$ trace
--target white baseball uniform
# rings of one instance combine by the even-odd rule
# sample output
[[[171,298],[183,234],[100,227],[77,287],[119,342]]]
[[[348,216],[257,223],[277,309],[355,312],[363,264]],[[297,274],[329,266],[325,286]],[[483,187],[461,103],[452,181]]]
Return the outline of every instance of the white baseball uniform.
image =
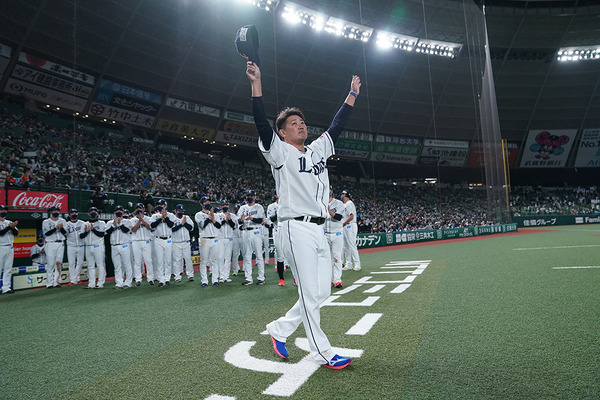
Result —
[[[85,247],[85,257],[87,262],[88,278],[88,288],[103,288],[106,278],[105,250],[104,237],[107,226],[105,222],[100,220],[88,221],[85,224],[84,231],[79,237],[83,236]],[[90,227],[90,231],[86,232],[87,227]]]
[[[265,265],[269,265],[270,254],[269,231],[269,227],[272,225],[270,221],[266,218],[265,217],[264,222],[264,223],[261,227],[261,231],[263,243],[263,251],[264,257],[263,255],[264,263]]]
[[[254,219],[260,220],[265,218],[264,207],[259,204],[255,203],[251,205],[246,204],[241,206],[238,214],[241,216],[251,217],[253,219],[246,219],[242,225],[242,239],[244,242],[244,257],[243,265],[246,281],[253,282],[252,271],[252,253],[255,252],[258,269],[257,281],[265,281],[264,269],[263,246],[262,224],[253,220]]]
[[[161,213],[155,213],[150,219],[150,224],[154,229],[154,255],[153,262],[155,274],[159,281],[159,283],[165,284],[166,282],[171,280],[172,266],[172,228],[175,224],[175,215],[167,211],[167,216],[163,219]]]
[[[66,222],[63,218],[59,217],[55,220],[49,218],[44,220],[42,224],[42,231],[44,234],[46,242],[45,249],[47,258],[46,273],[46,287],[59,287],[61,276],[62,263],[64,256],[65,243],[64,245],[66,231],[65,228]],[[62,224],[62,228],[56,228],[58,224]]]
[[[11,290],[12,278],[12,269],[14,258],[14,247],[13,249],[14,237],[18,234],[18,230],[16,227],[12,228],[9,225],[12,221],[4,219],[3,221],[0,221],[0,271],[2,271],[2,287],[1,289],[2,293],[6,293]]]
[[[276,263],[281,262],[285,262],[279,233],[277,215],[280,207],[278,203],[276,202],[270,204],[267,208],[267,218],[271,221],[273,228],[273,236],[275,259]]]
[[[342,269],[342,253],[344,241],[343,242],[342,222],[344,206],[343,202],[334,198],[329,203],[329,208],[335,213],[335,217],[333,217],[329,214],[325,223],[325,230],[332,258],[332,281],[334,284],[341,283]]]
[[[113,219],[107,223],[107,228],[106,233],[110,235],[111,253],[111,258],[114,266],[115,282],[116,287],[121,288],[130,287],[132,283],[133,277],[131,265],[131,252],[130,248],[131,234],[130,236],[131,226],[131,221],[127,219],[122,219],[120,223]]]
[[[143,265],[147,266],[146,267],[147,282],[154,281],[155,277],[152,255],[152,238],[154,234],[150,228],[140,222],[139,226],[136,226],[141,219],[149,225],[150,223],[150,217],[142,214],[142,215],[131,218],[132,232],[133,276],[137,283],[142,281]]]
[[[359,255],[356,242],[358,229],[356,209],[354,203],[349,199],[343,204],[345,205],[343,217],[342,221],[346,221],[350,215],[354,216],[350,222],[343,227],[344,247],[344,256],[346,268],[350,268],[351,263],[354,268],[360,269],[361,267]]]
[[[66,232],[67,254],[70,282],[73,284],[77,284],[80,280],[80,276],[84,259],[85,248],[84,245],[84,240],[80,238],[80,234],[85,230],[85,222],[79,219],[75,221],[68,220],[65,226]]]
[[[231,220],[234,222],[235,226],[233,229],[233,239],[231,259],[231,267],[234,275],[237,275],[240,269],[239,264],[239,258],[241,253],[242,259],[244,254],[243,247],[243,243],[241,231],[241,226],[239,223],[239,214],[231,213]]]
[[[32,265],[45,265],[46,263],[46,256],[44,248],[45,248],[45,243],[41,246],[40,247],[37,243],[31,247],[30,250],[30,256],[32,260]]]
[[[180,281],[184,271],[184,262],[187,276],[193,278],[194,276],[194,271],[191,256],[190,233],[194,228],[194,221],[189,216],[185,215],[181,218],[175,217],[175,225],[172,230],[173,250],[172,254],[173,260],[173,272],[176,280]]]
[[[202,285],[207,285],[208,283],[207,265],[210,265],[212,273],[212,284],[218,283],[219,275],[219,270],[222,264],[222,258],[219,258],[219,238],[218,240],[220,224],[216,224],[211,221],[207,210],[203,210],[195,213],[195,221],[198,226],[199,232],[200,267],[201,281]]]

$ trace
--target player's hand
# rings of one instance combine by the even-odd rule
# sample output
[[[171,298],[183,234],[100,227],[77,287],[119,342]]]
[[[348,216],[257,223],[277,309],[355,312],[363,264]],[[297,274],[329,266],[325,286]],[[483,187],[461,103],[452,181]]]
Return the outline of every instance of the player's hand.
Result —
[[[181,223],[182,225],[185,224],[187,216],[184,216]]]
[[[246,74],[248,78],[251,82],[259,81],[261,79],[261,75],[259,67],[254,63],[247,58],[247,67]]]
[[[59,229],[63,227],[63,225],[64,224],[60,223],[56,225],[56,229]]]
[[[351,85],[351,91],[352,91],[358,95],[360,91],[361,84],[359,76],[355,75],[352,76]]]
[[[86,232],[90,232],[93,227],[93,225],[91,224],[87,226],[86,226],[85,230]]]
[[[167,213],[168,212],[166,208],[162,208],[164,209],[161,212],[161,216],[164,220],[165,217],[166,219]]]
[[[12,222],[8,225],[12,228],[16,227],[18,224],[18,220]]]

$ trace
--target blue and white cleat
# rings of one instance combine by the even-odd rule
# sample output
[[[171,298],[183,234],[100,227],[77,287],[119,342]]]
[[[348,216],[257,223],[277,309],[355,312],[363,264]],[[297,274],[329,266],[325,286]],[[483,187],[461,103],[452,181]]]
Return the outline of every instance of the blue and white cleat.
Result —
[[[340,356],[336,354],[328,363],[322,364],[322,366],[334,369],[340,369],[344,368],[349,365],[352,361],[352,359],[350,358]]]
[[[289,358],[289,354],[285,346],[285,343],[277,340],[273,337],[271,336],[273,343],[273,348],[277,355],[285,359]]]

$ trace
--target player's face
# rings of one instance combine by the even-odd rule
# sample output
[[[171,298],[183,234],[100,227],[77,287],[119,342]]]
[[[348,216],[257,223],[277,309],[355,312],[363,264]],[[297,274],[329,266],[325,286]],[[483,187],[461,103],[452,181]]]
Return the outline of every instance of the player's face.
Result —
[[[291,115],[287,120],[280,132],[285,141],[291,144],[304,144],[307,138],[307,131],[305,123],[303,119],[295,115]]]

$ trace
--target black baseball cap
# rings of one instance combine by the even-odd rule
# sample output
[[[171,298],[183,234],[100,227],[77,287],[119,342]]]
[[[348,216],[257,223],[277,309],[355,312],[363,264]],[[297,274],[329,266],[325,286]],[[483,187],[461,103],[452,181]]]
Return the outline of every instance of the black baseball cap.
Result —
[[[229,205],[230,203],[226,200],[222,200],[220,203],[221,206],[225,205]]]
[[[202,196],[200,199],[200,203],[203,203],[210,200],[209,199],[207,196]]]
[[[145,207],[143,203],[137,203],[135,206],[135,208],[140,208],[144,209]]]
[[[53,211],[59,211],[60,209],[56,206],[52,206],[48,208],[48,211],[49,213]]]
[[[115,212],[121,210],[119,211],[124,211],[124,207],[120,205],[117,205],[114,210]]]
[[[73,208],[69,210],[69,213],[77,213],[80,211],[78,210],[79,209]]]
[[[184,205],[182,204],[178,204],[175,206],[175,210],[178,210],[185,211]]]
[[[8,209],[7,206],[3,205],[0,205],[0,210],[7,210]]]
[[[157,202],[158,205],[167,205],[167,203],[165,199],[159,199]]]
[[[343,195],[345,195],[349,198],[351,198],[352,197],[350,193],[348,192],[350,191],[344,190],[340,193]]]
[[[259,41],[258,31],[254,25],[246,25],[239,29],[236,34],[235,41],[235,45],[238,52],[242,57],[247,58],[258,66],[260,66],[260,60],[258,55]]]
[[[255,194],[256,194],[254,190],[247,190],[246,193],[247,198],[249,196],[255,196]]]
[[[98,212],[98,208],[94,206],[93,206],[89,208],[88,211],[89,212],[95,211]]]

